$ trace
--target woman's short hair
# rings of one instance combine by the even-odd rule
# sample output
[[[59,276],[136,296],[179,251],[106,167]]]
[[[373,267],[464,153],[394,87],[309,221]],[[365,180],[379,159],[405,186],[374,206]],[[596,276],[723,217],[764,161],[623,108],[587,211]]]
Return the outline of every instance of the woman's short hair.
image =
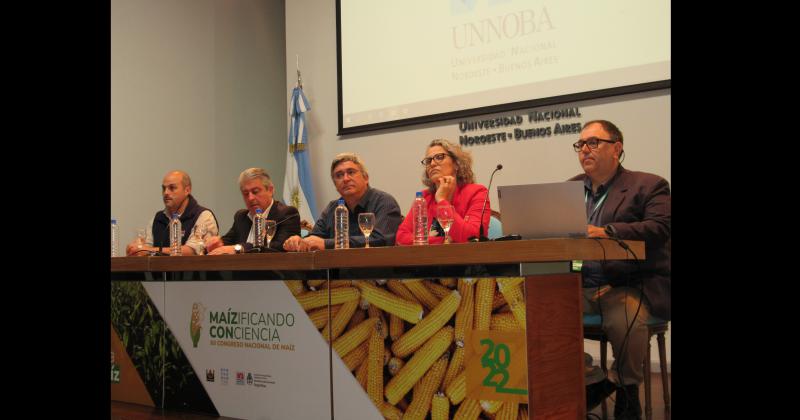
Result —
[[[459,186],[470,184],[475,182],[472,167],[472,158],[471,153],[462,149],[460,145],[452,143],[445,139],[433,139],[426,149],[426,151],[432,147],[439,146],[443,148],[453,160],[456,167],[456,179]],[[436,184],[428,177],[427,173],[428,167],[424,167],[422,178],[423,184],[427,186],[432,192],[436,190]]]

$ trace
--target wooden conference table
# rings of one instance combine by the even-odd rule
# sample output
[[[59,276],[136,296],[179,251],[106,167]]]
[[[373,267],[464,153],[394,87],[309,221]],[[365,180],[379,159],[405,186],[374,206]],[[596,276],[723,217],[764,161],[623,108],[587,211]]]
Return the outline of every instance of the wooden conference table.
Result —
[[[111,280],[159,280],[200,280],[343,279],[525,276],[527,337],[528,385],[530,392],[530,419],[562,418],[585,419],[585,397],[583,367],[583,337],[580,274],[571,271],[571,260],[602,260],[645,259],[644,241],[625,241],[631,251],[626,250],[615,241],[606,239],[541,239],[529,240],[422,246],[384,247],[321,251],[305,253],[275,253],[210,256],[158,257],[120,257],[111,259]]]

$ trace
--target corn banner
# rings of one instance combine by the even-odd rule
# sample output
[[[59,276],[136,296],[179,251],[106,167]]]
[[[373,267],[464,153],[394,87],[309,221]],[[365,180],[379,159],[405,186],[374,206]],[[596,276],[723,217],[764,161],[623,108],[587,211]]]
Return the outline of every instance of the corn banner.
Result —
[[[492,417],[498,419],[527,418],[529,404],[526,351],[525,286],[523,277],[465,278],[351,280],[112,282],[112,399],[172,409],[198,411],[226,417],[314,419],[326,418],[379,419],[383,418],[438,419]]]
[[[499,419],[527,418],[529,400],[526,329],[526,303],[523,276],[490,278],[391,279],[387,280],[315,280],[293,284],[297,299],[346,369],[350,371],[371,402],[384,418],[425,419],[430,414],[432,419],[477,418],[480,413]],[[334,391],[334,407],[343,406],[344,394]],[[327,309],[329,295],[331,307]]]

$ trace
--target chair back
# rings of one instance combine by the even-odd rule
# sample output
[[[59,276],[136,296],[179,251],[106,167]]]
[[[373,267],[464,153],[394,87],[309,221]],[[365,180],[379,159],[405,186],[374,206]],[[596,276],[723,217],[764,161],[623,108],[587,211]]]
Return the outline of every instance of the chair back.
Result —
[[[502,224],[500,216],[500,213],[494,210],[491,210],[489,229],[487,235],[488,239],[495,239],[503,236],[502,229]]]

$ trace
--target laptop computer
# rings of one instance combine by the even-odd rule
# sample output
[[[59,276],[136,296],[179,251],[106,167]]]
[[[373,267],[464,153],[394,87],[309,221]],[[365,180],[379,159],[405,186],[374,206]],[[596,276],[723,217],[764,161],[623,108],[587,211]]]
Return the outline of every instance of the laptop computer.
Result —
[[[584,199],[584,183],[580,181],[567,181],[565,182],[503,186],[498,186],[498,192],[503,234],[518,234],[524,239],[557,238],[585,238],[587,234],[587,228],[586,209]]]

